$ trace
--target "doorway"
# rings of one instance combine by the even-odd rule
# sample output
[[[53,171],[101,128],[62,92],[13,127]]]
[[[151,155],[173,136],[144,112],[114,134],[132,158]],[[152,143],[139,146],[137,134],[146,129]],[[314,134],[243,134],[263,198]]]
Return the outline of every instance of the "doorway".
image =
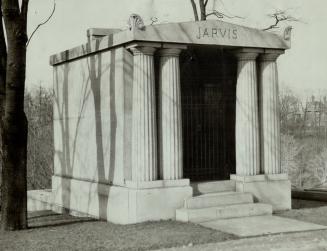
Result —
[[[194,46],[183,52],[180,58],[182,106],[183,153],[183,168],[184,178],[188,178],[192,181],[222,180],[229,179],[231,173],[235,173],[235,115],[237,62],[233,57],[226,49],[217,47],[200,47]]]

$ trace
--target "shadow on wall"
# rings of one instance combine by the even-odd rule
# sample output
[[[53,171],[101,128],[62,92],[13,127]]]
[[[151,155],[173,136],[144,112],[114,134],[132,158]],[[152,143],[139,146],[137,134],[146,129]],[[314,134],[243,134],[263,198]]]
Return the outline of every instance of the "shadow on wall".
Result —
[[[61,201],[65,208],[71,208],[73,201],[78,201],[81,195],[89,198],[84,198],[87,202],[87,210],[89,211],[92,202],[92,184],[87,189],[88,194],[81,194],[81,190],[72,192],[72,186],[71,182],[78,157],[78,149],[85,146],[80,146],[77,139],[81,136],[80,128],[85,116],[83,114],[93,97],[94,117],[85,118],[91,121],[94,126],[92,126],[86,130],[95,130],[95,135],[86,140],[95,140],[96,152],[96,167],[89,167],[97,173],[98,181],[96,189],[97,193],[99,210],[98,214],[100,219],[107,219],[107,206],[110,189],[108,185],[111,184],[115,174],[115,164],[116,136],[117,122],[115,92],[115,50],[110,52],[110,64],[106,65],[102,62],[102,53],[94,54],[86,58],[79,59],[86,60],[87,69],[83,71],[83,68],[78,68],[82,77],[81,85],[78,89],[82,90],[79,98],[79,103],[78,112],[75,125],[70,122],[74,119],[68,111],[77,109],[69,106],[76,106],[76,102],[73,103],[69,97],[76,94],[69,93],[76,91],[72,87],[72,82],[71,64],[77,62],[66,63],[55,68],[55,81],[54,85],[55,91],[54,104],[58,114],[55,122],[57,126],[61,139],[57,139],[57,143],[61,141],[61,145],[57,145],[55,151],[60,167],[59,175],[68,179],[62,179],[62,190]],[[103,107],[102,97],[108,97],[109,94],[109,110],[110,135],[110,152],[108,157],[104,155],[103,128],[107,126],[103,124]],[[108,83],[108,79],[102,79],[103,73],[109,69],[110,79]],[[101,87],[108,84],[110,84],[109,89],[102,90]],[[92,46],[99,47],[99,41],[95,41]],[[90,43],[82,50],[89,51]],[[106,160],[109,156],[109,168],[106,165]],[[104,93],[105,90],[109,90],[109,93]],[[108,111],[107,106],[104,111]]]
[[[109,160],[110,158],[108,177],[106,177],[104,155],[103,132],[102,126],[103,124],[102,118],[101,95],[106,95],[106,93],[101,94],[101,79],[103,74],[102,69],[102,54],[100,53],[90,56],[87,62],[88,69],[90,78],[91,90],[93,97],[95,113],[94,112],[95,126],[96,154],[97,167],[96,167],[99,183],[97,183],[97,188],[99,211],[99,217],[103,219],[107,219],[107,211],[108,199],[110,191],[110,187],[102,185],[103,184],[107,185],[111,183],[114,178],[115,166],[116,135],[117,124],[117,120],[115,102],[115,52],[113,49],[110,54],[110,75],[109,86],[110,84],[109,93],[110,115],[109,119],[110,123],[110,151]],[[95,39],[96,49],[99,49],[99,41]],[[89,198],[89,207],[91,202],[91,198]],[[87,45],[90,46],[90,41]]]
[[[71,163],[71,159],[69,143],[69,122],[66,118],[68,117],[68,109],[69,105],[68,100],[68,82],[69,68],[69,64],[64,64],[62,68],[63,72],[62,86],[60,86],[59,67],[55,67],[55,76],[54,87],[55,91],[54,100],[54,104],[56,107],[58,117],[53,119],[55,123],[59,123],[60,129],[61,143],[62,145],[60,149],[55,149],[55,154],[59,160],[61,169],[61,175],[65,177],[71,177],[73,172],[73,164]],[[62,191],[62,203],[65,207],[69,207],[70,203],[70,194],[64,193]],[[62,187],[68,188],[70,192],[70,179],[62,179]]]

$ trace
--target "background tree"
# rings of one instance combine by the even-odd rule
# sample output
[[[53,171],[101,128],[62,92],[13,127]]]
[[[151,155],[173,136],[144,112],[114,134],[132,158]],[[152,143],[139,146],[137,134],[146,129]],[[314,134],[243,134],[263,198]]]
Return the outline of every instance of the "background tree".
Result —
[[[296,135],[300,133],[303,129],[304,124],[304,120],[302,115],[305,113],[305,107],[303,107],[301,99],[296,95],[292,91],[290,88],[282,86],[280,90],[279,97],[280,121],[281,129],[281,133],[288,134]]]
[[[288,10],[276,10],[274,13],[270,14],[268,14],[268,17],[272,18],[274,21],[272,24],[267,27],[263,29],[264,31],[273,29],[277,29],[280,28],[279,25],[282,22],[298,22],[301,20],[297,18],[290,14]]]
[[[208,9],[209,0],[198,0],[198,4],[196,4],[195,0],[190,0],[190,1],[193,11],[195,21],[200,21],[207,20],[207,18],[211,16],[219,19],[228,18],[230,19],[235,18],[239,18],[243,19],[244,18],[240,16],[227,14],[221,11],[214,8],[215,5],[213,4],[213,9]],[[264,31],[281,28],[279,26],[280,23],[291,22],[300,22],[300,19],[295,17],[291,14],[288,12],[292,9],[287,9],[285,10],[276,10],[271,14],[267,14],[268,17],[273,19],[273,23],[267,27],[262,29]],[[216,3],[216,0],[212,0],[212,3]],[[222,0],[219,2],[223,4]],[[199,15],[200,12],[200,17]]]
[[[30,190],[47,189],[51,188],[51,177],[53,174],[53,157],[54,153],[53,138],[53,90],[41,87],[35,88],[27,91],[25,95],[25,105],[24,109],[28,120],[28,137],[27,160],[27,189]]]
[[[216,9],[208,10],[208,6],[209,0],[198,0],[198,6],[195,2],[195,0],[190,0],[192,7],[194,15],[195,21],[200,21],[198,20],[204,21],[202,20],[207,20],[208,17],[213,16],[217,17],[218,18],[241,18],[243,17],[231,15],[227,15],[224,13]],[[198,12],[200,12],[200,19],[198,13]]]

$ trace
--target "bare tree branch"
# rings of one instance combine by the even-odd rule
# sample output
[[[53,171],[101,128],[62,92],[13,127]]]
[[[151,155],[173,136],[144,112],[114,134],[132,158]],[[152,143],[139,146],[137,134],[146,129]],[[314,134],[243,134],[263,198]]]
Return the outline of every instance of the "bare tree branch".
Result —
[[[199,2],[198,2],[201,16],[200,18],[201,20],[205,20],[208,18],[206,17],[214,16],[220,19],[223,18],[231,18],[229,19],[235,18],[239,18],[244,19],[243,17],[235,15],[228,15],[222,12],[215,10],[215,9],[210,11],[212,12],[208,13],[207,12],[207,5],[209,1],[210,0],[199,0]],[[199,15],[198,17],[197,7],[194,0],[190,0],[193,9],[195,20],[195,21],[199,21]],[[223,6],[223,3],[224,2],[220,1],[222,4]]]
[[[53,8],[51,13],[47,19],[39,24],[38,25],[34,30],[28,40],[26,44],[26,48],[28,46],[32,38],[36,32],[41,26],[46,24],[52,17],[54,13],[56,8],[56,4],[55,0],[54,1]],[[25,0],[27,1],[29,0]]]
[[[274,19],[274,23],[267,27],[262,30],[265,31],[273,29],[279,28],[278,25],[281,22],[286,22],[284,21],[291,22],[298,22],[301,20],[292,16],[286,13],[286,10],[277,10],[275,13],[267,15],[270,17]]]
[[[215,11],[209,13],[205,16],[207,17],[212,16],[216,16],[218,18],[223,18],[224,16],[221,12]]]
[[[233,18],[237,18],[244,19],[244,17],[238,16],[234,15],[236,16],[226,15],[225,13],[217,11],[218,10],[211,10],[213,11],[207,14],[206,13],[206,17],[212,16],[216,16],[218,18],[226,18],[224,17],[232,19]]]
[[[192,7],[194,13],[195,21],[199,21],[198,13],[197,12],[197,8],[195,3],[194,0],[190,0]]]

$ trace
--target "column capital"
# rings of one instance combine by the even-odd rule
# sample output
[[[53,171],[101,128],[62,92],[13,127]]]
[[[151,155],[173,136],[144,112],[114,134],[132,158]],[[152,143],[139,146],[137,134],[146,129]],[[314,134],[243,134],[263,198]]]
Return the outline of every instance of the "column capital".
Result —
[[[276,60],[280,55],[284,54],[284,50],[276,50],[270,49],[268,50],[269,49],[265,50],[263,54],[260,54],[259,59],[261,62],[270,61],[276,61]]]
[[[134,56],[135,55],[147,55],[152,56],[156,50],[156,48],[147,46],[139,46],[135,47],[131,47],[130,49]]]
[[[182,50],[178,48],[167,48],[163,49],[160,49],[159,52],[159,56],[162,57],[169,56],[174,57],[178,57]]]
[[[237,58],[240,61],[251,61],[256,59],[259,54],[258,53],[246,52],[239,52],[234,54]]]
[[[251,48],[241,48],[232,51],[234,55],[238,58],[239,61],[242,61],[255,60],[259,54],[264,52],[264,50],[263,49]]]

